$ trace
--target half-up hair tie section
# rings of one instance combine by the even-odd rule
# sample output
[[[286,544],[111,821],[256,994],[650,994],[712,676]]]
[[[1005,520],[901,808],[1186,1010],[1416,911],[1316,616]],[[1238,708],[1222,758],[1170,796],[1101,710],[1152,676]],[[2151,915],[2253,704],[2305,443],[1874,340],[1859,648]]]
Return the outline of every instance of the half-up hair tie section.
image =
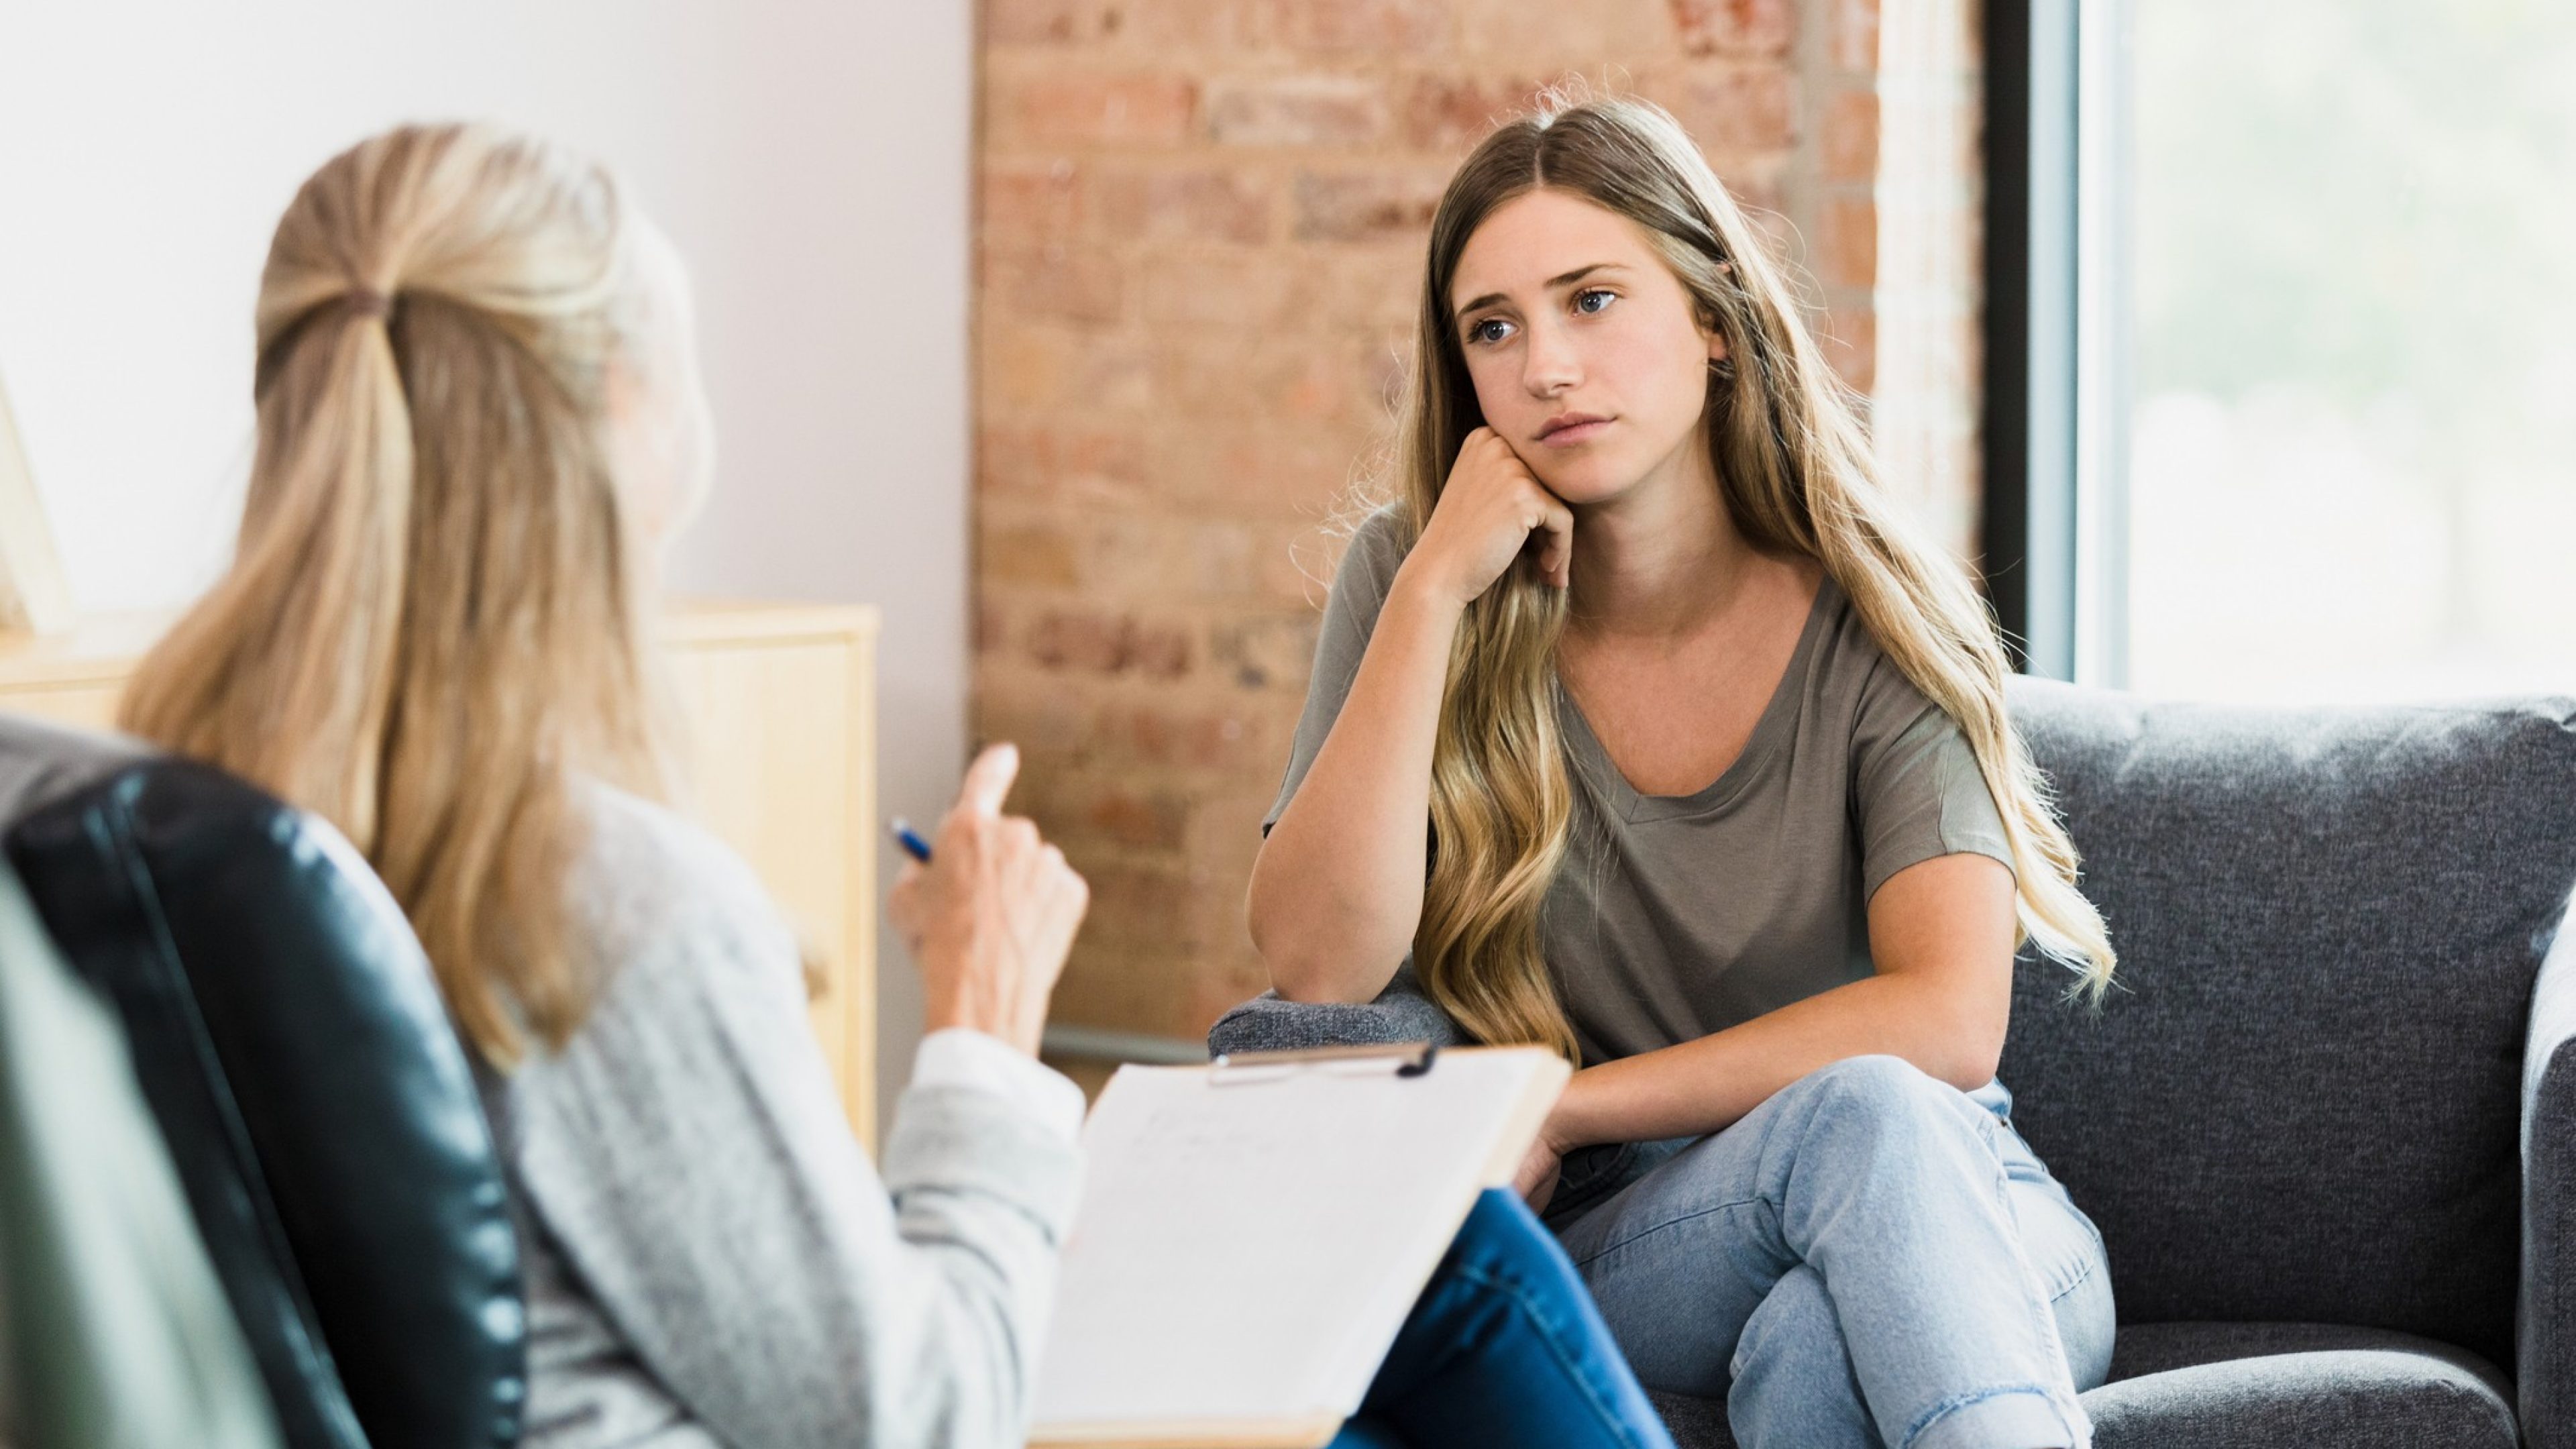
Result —
[[[351,316],[360,317],[389,318],[393,304],[393,297],[387,293],[367,286],[359,286],[351,289],[344,297],[344,306]]]

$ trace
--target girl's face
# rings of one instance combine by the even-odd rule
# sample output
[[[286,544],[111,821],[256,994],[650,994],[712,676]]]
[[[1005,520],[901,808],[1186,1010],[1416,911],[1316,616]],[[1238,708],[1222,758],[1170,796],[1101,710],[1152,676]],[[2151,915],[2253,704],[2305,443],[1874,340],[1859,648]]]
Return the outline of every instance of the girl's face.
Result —
[[[1460,255],[1448,298],[1453,328],[1486,422],[1509,444],[1542,484],[1570,504],[1610,502],[1703,446],[1702,421],[1712,362],[1726,356],[1723,340],[1701,326],[1692,297],[1636,224],[1575,194],[1542,187],[1497,207],[1472,233]]]

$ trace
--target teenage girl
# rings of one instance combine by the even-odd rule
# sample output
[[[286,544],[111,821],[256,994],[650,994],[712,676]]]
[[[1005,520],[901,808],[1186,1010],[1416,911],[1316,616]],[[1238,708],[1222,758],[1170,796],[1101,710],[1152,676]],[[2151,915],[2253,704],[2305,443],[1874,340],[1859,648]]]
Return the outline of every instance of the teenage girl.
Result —
[[[1907,1449],[2083,1445],[2091,1431],[2075,1396],[2107,1373],[2114,1313],[2100,1237],[2013,1131],[1998,1068],[2016,946],[2025,937],[2098,992],[2115,966],[2101,919],[2076,888],[2074,853],[2003,710],[2004,652],[1962,566],[1919,539],[1879,484],[1853,403],[1823,361],[1779,265],[1678,125],[1651,105],[1608,99],[1506,124],[1464,162],[1434,216],[1396,501],[1359,527],[1329,598],[1310,695],[1249,895],[1250,929],[1284,998],[1366,1002],[1409,960],[1425,992],[1479,1040],[1553,1044],[1581,1067],[1523,1173],[1647,1386],[1724,1399],[1747,1448],[1885,1444]]]

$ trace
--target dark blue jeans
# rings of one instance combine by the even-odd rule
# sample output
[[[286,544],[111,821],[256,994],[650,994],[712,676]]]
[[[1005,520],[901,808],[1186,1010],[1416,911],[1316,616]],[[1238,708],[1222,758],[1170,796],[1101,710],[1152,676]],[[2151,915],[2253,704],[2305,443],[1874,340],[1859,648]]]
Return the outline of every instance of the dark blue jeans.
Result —
[[[1355,1418],[1347,1423],[1330,1449],[1442,1449],[1448,1445],[1483,1449],[1672,1449],[1672,1443],[1562,1248],[1516,1195],[1489,1189],[1481,1197],[1402,1328]]]

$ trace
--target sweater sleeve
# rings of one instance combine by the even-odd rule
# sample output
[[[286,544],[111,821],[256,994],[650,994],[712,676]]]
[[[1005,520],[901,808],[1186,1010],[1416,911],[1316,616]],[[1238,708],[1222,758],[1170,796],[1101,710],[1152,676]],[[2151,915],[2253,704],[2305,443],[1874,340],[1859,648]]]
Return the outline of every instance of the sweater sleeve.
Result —
[[[675,819],[628,800],[605,812],[583,891],[599,939],[615,946],[593,1013],[563,1051],[523,1065],[512,1087],[519,1173],[532,1209],[598,1306],[670,1394],[725,1442],[740,1446],[1018,1446],[1078,1172],[1074,1145],[1027,1097],[965,1082],[917,1085],[899,1101],[879,1180],[849,1129],[808,1023],[795,943],[739,859]]]

